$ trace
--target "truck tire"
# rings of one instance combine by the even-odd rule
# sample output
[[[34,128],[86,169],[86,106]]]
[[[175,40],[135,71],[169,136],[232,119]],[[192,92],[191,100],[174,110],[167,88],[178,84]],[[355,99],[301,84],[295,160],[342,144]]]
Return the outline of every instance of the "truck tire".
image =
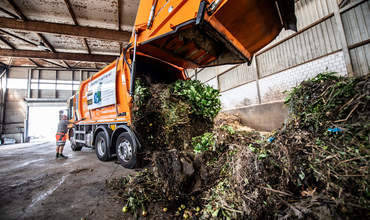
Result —
[[[133,144],[133,141],[131,137],[128,132],[122,132],[118,137],[116,143],[116,148],[117,158],[121,165],[126,168],[131,169],[135,168],[137,159],[137,152],[136,145]]]
[[[83,146],[84,145],[79,144],[81,143],[76,143],[74,135],[75,129],[71,130],[70,130],[69,136],[70,138],[70,142],[72,151],[81,151],[81,150]]]
[[[75,144],[71,143],[71,147],[72,151],[81,151],[81,150],[83,146],[82,145],[77,143],[78,144]]]
[[[95,151],[97,156],[99,160],[104,161],[108,161],[110,158],[108,146],[108,141],[107,141],[105,133],[102,131],[101,131],[97,134],[95,142]]]

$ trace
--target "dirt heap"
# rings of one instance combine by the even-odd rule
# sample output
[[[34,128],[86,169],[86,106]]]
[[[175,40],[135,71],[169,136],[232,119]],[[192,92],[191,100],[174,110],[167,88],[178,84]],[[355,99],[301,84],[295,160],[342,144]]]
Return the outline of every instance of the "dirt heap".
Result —
[[[133,213],[144,210],[144,214],[153,218],[168,219],[182,218],[203,219],[257,219],[261,218],[282,219],[329,219],[357,217],[366,219],[370,210],[369,174],[370,84],[369,76],[354,78],[337,77],[332,73],[325,73],[303,83],[290,92],[286,101],[290,108],[290,118],[284,127],[268,136],[243,128],[238,117],[221,114],[215,119],[212,130],[203,129],[200,136],[180,137],[181,141],[163,143],[164,150],[158,150],[152,154],[152,167],[139,172],[136,176],[112,180],[108,185],[116,189],[128,210]]]
[[[161,202],[167,204],[166,206],[181,205],[182,201],[198,190],[200,177],[196,171],[197,164],[192,145],[193,138],[212,131],[213,125],[213,119],[217,115],[221,108],[218,91],[209,86],[204,85],[198,81],[179,81],[172,84],[148,84],[143,80],[136,80],[133,129],[139,138],[144,150],[140,155],[151,163],[151,168],[145,170],[132,177],[127,177],[113,181],[108,184],[112,188],[119,191],[119,195],[127,202],[127,207],[136,214],[138,210],[144,210],[155,202]]]
[[[295,219],[307,218],[311,219],[366,218],[370,210],[369,172],[370,96],[370,83],[369,76],[354,78],[337,77],[332,73],[325,73],[303,83],[290,92],[286,101],[291,110],[289,122],[281,129],[277,131],[269,138],[252,140],[244,144],[238,144],[234,141],[234,150],[229,149],[227,159],[229,163],[226,173],[225,178],[221,178],[217,184],[205,193],[206,202],[204,206],[206,217],[229,217],[235,219],[248,217],[254,219],[262,218]]]

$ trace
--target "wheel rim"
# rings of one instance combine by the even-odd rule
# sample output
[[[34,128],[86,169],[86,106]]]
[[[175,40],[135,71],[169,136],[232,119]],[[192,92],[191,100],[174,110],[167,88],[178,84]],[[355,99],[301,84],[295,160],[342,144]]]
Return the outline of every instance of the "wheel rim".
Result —
[[[118,154],[121,159],[126,162],[130,161],[132,158],[132,154],[133,152],[132,147],[129,141],[127,140],[125,140],[119,144],[118,149]]]
[[[104,156],[106,148],[105,146],[105,142],[102,138],[98,140],[97,145],[98,154],[101,156]]]

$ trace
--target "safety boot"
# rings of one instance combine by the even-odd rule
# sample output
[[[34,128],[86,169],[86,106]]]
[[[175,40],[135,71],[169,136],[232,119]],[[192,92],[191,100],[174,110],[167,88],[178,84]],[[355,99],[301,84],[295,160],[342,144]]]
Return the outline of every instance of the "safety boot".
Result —
[[[64,159],[68,159],[68,157],[62,154],[59,154],[59,157]]]

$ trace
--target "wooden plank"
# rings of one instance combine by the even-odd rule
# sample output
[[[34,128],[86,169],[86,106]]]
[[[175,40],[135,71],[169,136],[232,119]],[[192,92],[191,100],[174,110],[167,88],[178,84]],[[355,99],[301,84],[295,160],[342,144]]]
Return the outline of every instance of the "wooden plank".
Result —
[[[305,61],[309,60],[310,52],[309,42],[308,31],[306,31],[302,33],[301,43],[300,41],[300,43],[302,48],[304,48],[303,59],[299,62],[307,62]]]
[[[296,58],[297,56],[295,50],[296,52],[295,47],[295,43],[296,39],[294,38],[288,41],[289,43],[289,56],[288,65],[291,66],[295,64],[296,62]]]
[[[361,26],[360,25],[358,22],[358,18],[361,17],[361,14],[357,14],[359,13],[355,10],[356,8],[353,9],[347,12],[349,16],[349,20],[348,20],[351,27],[352,27],[352,31],[351,32],[352,36],[351,40],[348,40],[347,38],[347,44],[353,44],[358,42],[361,41],[361,33],[363,30],[360,31]]]
[[[329,53],[334,50],[332,46],[332,44],[330,38],[330,29],[328,25],[328,21],[324,21],[322,24],[323,31],[325,44],[327,49],[327,53]]]
[[[329,9],[327,0],[324,0],[322,5],[323,9],[325,15],[329,15],[327,14],[331,13],[330,9]]]
[[[287,50],[287,66],[291,66],[294,65],[295,59],[294,60],[295,54],[293,47],[293,41],[296,39],[291,39],[286,42],[288,43]]]
[[[367,39],[367,40],[360,42],[357,43],[352,45],[348,46],[349,49],[353,49],[359,47],[370,43],[370,39]]]
[[[368,34],[369,37],[370,33],[370,3],[368,0],[367,4],[365,4],[361,5],[362,10],[364,14],[365,25],[367,34]]]
[[[313,28],[309,29],[311,30],[307,30],[308,42],[307,40],[309,50],[309,54],[307,58],[307,60],[309,60],[315,57],[314,55],[315,53],[315,48],[314,43],[315,43],[314,41]]]
[[[369,72],[369,68],[367,63],[366,60],[365,48],[363,47],[359,47],[354,50],[357,52],[357,56],[359,61],[360,67],[360,73],[358,74],[364,75],[368,73]]]
[[[131,33],[127,31],[121,31],[99,28],[78,26],[74,25],[53,23],[37,21],[19,21],[15,19],[0,17],[0,28],[6,28],[27,31],[39,33],[47,33],[81,37],[100,39],[105,40],[120,41],[124,41],[128,42],[130,38]]]
[[[359,32],[359,37],[361,41],[370,38],[368,31],[367,33],[367,28],[365,22],[365,16],[366,16],[362,9],[362,5],[360,5],[353,9],[354,10],[354,14],[356,14],[356,16]],[[367,16],[369,16],[368,14]],[[369,9],[368,10],[369,12]]]
[[[364,16],[363,15],[364,19],[364,25],[366,30],[367,36],[370,36],[370,2],[366,2],[368,3],[366,4],[361,5],[362,12]]]
[[[370,71],[370,44],[366,44],[365,46],[364,44],[365,56],[365,60],[367,64],[368,68],[368,71]],[[366,73],[369,74],[369,73],[370,72]]]
[[[7,57],[14,57],[35,58],[49,59],[66,60],[80,61],[95,62],[110,62],[114,61],[117,57],[118,56],[106,55],[99,55],[95,54],[93,55],[77,53],[61,53],[59,52],[53,53],[45,51],[23,50],[0,49],[0,56]]]
[[[333,48],[332,52],[333,51],[338,50],[340,47],[340,43],[337,41],[335,36],[337,35],[336,33],[338,32],[336,26],[334,26],[335,24],[335,19],[329,19],[327,24],[328,24],[329,28],[330,43]]]
[[[355,73],[354,73],[352,65],[349,51],[348,47],[344,30],[342,20],[341,15],[339,11],[339,7],[336,3],[334,6],[334,16],[337,24],[339,37],[341,44],[345,62],[347,70],[349,76],[354,76]]]
[[[319,56],[321,56],[323,54],[322,51],[322,46],[321,44],[322,38],[320,38],[319,31],[320,33],[319,26],[318,24],[317,26],[313,27],[312,31],[314,40],[314,56],[312,58]]]

